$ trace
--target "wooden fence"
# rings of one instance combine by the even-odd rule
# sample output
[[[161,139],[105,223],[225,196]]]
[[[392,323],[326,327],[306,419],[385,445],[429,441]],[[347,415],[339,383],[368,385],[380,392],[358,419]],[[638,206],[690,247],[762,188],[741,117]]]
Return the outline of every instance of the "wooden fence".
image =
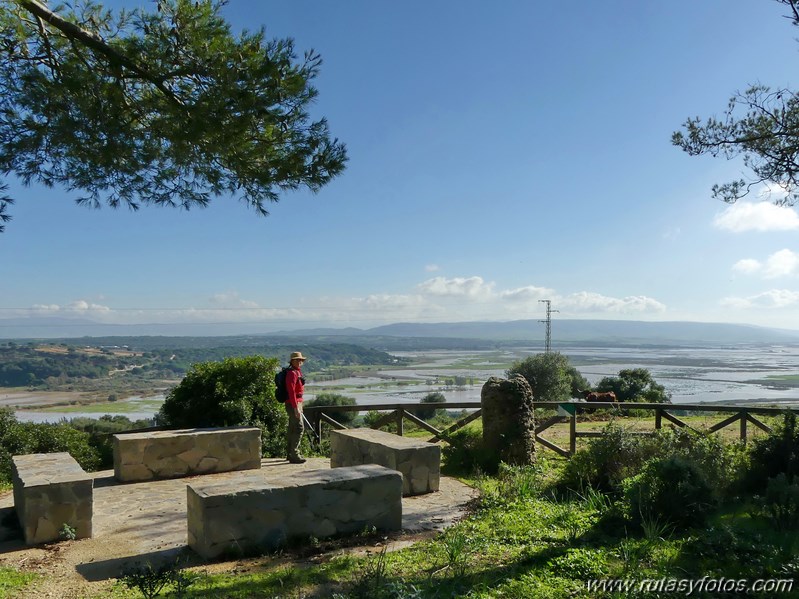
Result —
[[[662,429],[664,419],[677,426],[689,429],[699,434],[713,433],[738,423],[740,440],[747,442],[749,423],[766,432],[772,432],[771,428],[755,416],[778,416],[799,409],[758,407],[708,404],[615,403],[593,402],[576,402],[572,403],[554,402],[533,402],[536,409],[558,410],[561,414],[547,418],[535,426],[535,437],[538,444],[568,458],[575,453],[577,439],[601,437],[602,432],[577,430],[578,417],[603,408],[620,415],[631,409],[651,411],[655,414],[654,430]],[[387,412],[370,426],[377,428],[393,422],[399,435],[403,435],[405,419],[434,435],[429,441],[449,440],[451,434],[481,416],[481,402],[443,402],[418,404],[384,404],[364,406],[310,406],[305,408],[305,413],[314,430],[316,440],[321,438],[323,423],[337,429],[347,428],[329,416],[326,412],[361,411],[373,411]],[[469,409],[475,410],[442,431],[414,415],[414,410]],[[676,412],[731,414],[703,431],[697,430],[677,416]],[[569,422],[569,449],[562,448],[540,435],[555,424]],[[651,435],[655,432],[640,431],[632,434]]]
[[[390,423],[395,423],[397,434],[404,435],[404,421],[407,420],[435,435],[428,442],[435,442],[447,439],[449,435],[481,416],[480,402],[440,402],[442,403],[396,404],[391,404],[343,406],[308,406],[303,409],[313,428],[316,439],[321,439],[323,422],[336,430],[348,428],[330,417],[327,413],[375,411],[387,412],[371,425],[372,428],[379,428]],[[414,414],[415,411],[429,411],[439,409],[476,409],[476,411],[462,418],[444,430],[437,429]]]

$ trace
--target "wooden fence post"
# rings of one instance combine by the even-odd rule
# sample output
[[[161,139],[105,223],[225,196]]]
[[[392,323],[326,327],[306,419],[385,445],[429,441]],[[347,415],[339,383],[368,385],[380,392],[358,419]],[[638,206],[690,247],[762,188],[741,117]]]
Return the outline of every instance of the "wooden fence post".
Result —
[[[404,430],[404,411],[402,408],[398,408],[396,412],[396,418],[398,433],[399,436],[403,436]]]
[[[576,420],[577,418],[576,413],[576,409],[570,417],[570,455],[574,455],[576,452],[576,437],[577,439],[576,430]]]

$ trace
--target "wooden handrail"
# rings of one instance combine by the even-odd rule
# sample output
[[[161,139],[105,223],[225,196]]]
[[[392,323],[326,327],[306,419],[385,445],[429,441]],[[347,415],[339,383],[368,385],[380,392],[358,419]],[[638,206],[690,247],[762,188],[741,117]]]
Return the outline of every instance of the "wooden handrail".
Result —
[[[605,409],[617,412],[621,410],[652,410],[655,414],[655,430],[661,428],[663,419],[699,434],[710,434],[736,422],[740,423],[740,439],[746,443],[748,422],[767,432],[773,430],[752,415],[778,416],[789,412],[799,412],[799,407],[764,407],[720,404],[700,404],[584,402],[533,401],[533,409],[549,408],[554,409],[567,402],[576,408],[574,415],[552,417],[539,424],[534,431],[536,442],[567,458],[576,453],[576,438],[594,438],[602,436],[600,432],[577,432],[577,415],[593,412],[597,409]],[[407,418],[425,430],[437,433],[429,442],[447,439],[449,434],[481,416],[482,412],[481,401],[466,402],[402,403],[342,406],[307,406],[304,411],[314,420],[317,432],[321,433],[321,422],[325,421],[334,426],[342,426],[324,413],[339,411],[355,412],[374,411],[387,412],[372,425],[376,427],[396,421],[398,434],[403,435],[403,420]],[[474,409],[471,413],[443,431],[439,431],[411,413],[418,410],[458,409]],[[675,412],[734,413],[702,433],[673,414]],[[565,449],[544,438],[539,433],[560,422],[569,422],[569,448]],[[636,432],[635,435],[650,435],[655,433]]]
[[[561,404],[568,403],[577,407],[579,411],[596,408],[611,409],[639,409],[680,411],[715,412],[744,412],[752,414],[769,415],[777,415],[789,412],[799,412],[799,407],[763,407],[739,405],[703,404],[692,404],[615,402],[569,402],[547,401],[533,401],[534,409],[545,408],[555,409]],[[309,413],[320,411],[391,411],[399,409],[410,411],[421,409],[481,409],[481,402],[477,401],[465,402],[411,403],[393,403],[365,405],[339,406],[304,406],[304,412]]]

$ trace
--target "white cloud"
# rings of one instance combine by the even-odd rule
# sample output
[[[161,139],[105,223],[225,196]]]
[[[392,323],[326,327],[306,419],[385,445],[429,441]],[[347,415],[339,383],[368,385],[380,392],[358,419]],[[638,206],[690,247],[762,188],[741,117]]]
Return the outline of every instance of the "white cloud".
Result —
[[[241,299],[237,292],[227,292],[215,294],[209,299],[210,303],[218,305],[220,309],[258,309],[259,305],[255,302]]]
[[[108,324],[189,323],[260,323],[290,328],[294,323],[340,326],[371,326],[393,322],[467,321],[541,317],[544,309],[539,299],[552,299],[553,308],[564,314],[611,314],[617,316],[661,313],[666,307],[655,299],[642,295],[618,298],[587,291],[561,296],[554,289],[533,285],[501,289],[479,276],[447,278],[439,276],[425,280],[406,293],[373,293],[355,297],[337,295],[294,299],[283,306],[262,307],[256,302],[242,299],[236,291],[229,291],[208,296],[204,306],[180,308],[143,307],[135,309],[115,309],[80,299],[66,306],[42,303],[22,312],[21,316],[43,314],[87,318]]]
[[[737,233],[748,231],[783,231],[799,229],[799,215],[793,208],[786,206],[779,206],[769,202],[749,202],[739,201],[716,215],[712,223],[716,228]]]
[[[740,260],[733,265],[733,271],[749,275],[758,273],[762,273],[763,278],[770,279],[799,274],[799,254],[788,249],[784,249],[771,254],[763,264],[758,260],[749,258]]]
[[[56,312],[61,309],[60,305],[54,304],[34,304],[31,309],[38,312]]]
[[[476,276],[465,278],[458,277],[450,279],[443,277],[436,277],[423,282],[416,287],[424,294],[432,296],[447,297],[467,297],[476,298],[482,296],[492,296],[494,283],[485,283],[481,277]]]
[[[753,274],[757,272],[762,268],[762,264],[758,260],[754,259],[742,259],[735,263],[732,268],[734,271],[743,273],[744,274]]]
[[[536,302],[541,299],[546,299],[550,298],[555,294],[554,290],[548,288],[532,286],[526,286],[518,288],[503,291],[499,294],[501,299],[513,302],[525,303],[530,302]]]
[[[783,249],[769,256],[766,262],[764,276],[767,278],[774,278],[796,274],[799,269],[799,254],[787,249]]]
[[[73,301],[64,306],[57,304],[34,304],[31,309],[37,313],[48,312],[52,314],[57,314],[94,313],[106,313],[112,311],[108,306],[92,303],[82,299]]]
[[[425,266],[425,271],[428,272],[435,272],[440,270],[439,266],[435,264],[430,264]]]
[[[558,304],[565,310],[577,312],[603,312],[619,314],[630,313],[653,313],[662,312],[666,309],[665,305],[655,299],[644,296],[630,296],[622,298],[617,298],[605,296],[597,293],[584,291],[568,295],[560,299]]]
[[[355,299],[358,304],[365,308],[375,311],[404,309],[411,308],[418,308],[426,305],[424,298],[418,295],[404,295],[400,294],[396,295],[388,294],[372,294],[365,298]]]
[[[758,308],[756,309],[769,308],[784,308],[794,306],[799,304],[799,292],[783,289],[773,289],[748,297],[728,297],[721,300],[721,305],[727,307],[741,309]]]
[[[91,303],[84,300],[76,300],[67,305],[63,310],[70,312],[79,312],[83,313],[88,312],[107,312],[111,310],[109,307],[103,305]]]

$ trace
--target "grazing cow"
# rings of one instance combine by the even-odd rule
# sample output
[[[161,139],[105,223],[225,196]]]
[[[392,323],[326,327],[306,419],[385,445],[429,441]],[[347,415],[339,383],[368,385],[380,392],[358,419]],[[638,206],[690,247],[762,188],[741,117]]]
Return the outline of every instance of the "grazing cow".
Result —
[[[607,392],[596,392],[588,390],[581,391],[584,399],[588,402],[617,402],[617,397],[613,391]]]

